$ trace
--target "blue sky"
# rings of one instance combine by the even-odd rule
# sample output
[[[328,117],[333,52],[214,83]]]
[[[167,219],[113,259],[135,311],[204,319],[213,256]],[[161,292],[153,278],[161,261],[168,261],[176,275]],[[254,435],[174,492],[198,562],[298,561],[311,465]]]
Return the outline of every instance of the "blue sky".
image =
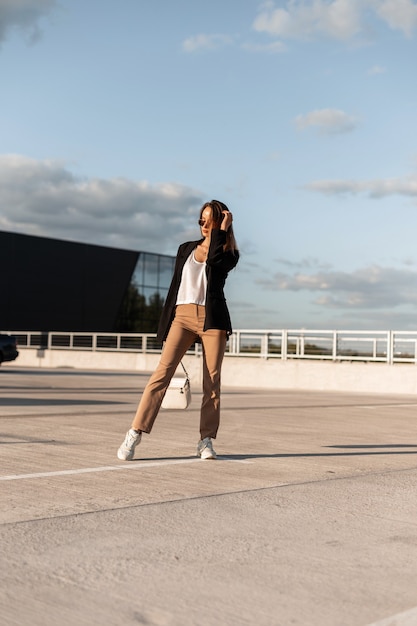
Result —
[[[232,212],[242,260],[227,282],[227,296],[235,328],[417,329],[417,1],[408,0],[328,0],[259,2],[255,0],[26,0],[0,0],[0,230],[11,231],[174,255],[180,242],[198,237],[197,218],[200,205],[213,197],[224,201]]]

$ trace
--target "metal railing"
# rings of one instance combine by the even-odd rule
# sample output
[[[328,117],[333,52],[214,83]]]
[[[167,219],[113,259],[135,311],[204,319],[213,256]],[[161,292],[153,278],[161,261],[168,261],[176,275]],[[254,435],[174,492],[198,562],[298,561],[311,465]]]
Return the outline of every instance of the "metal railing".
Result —
[[[235,330],[229,339],[226,349],[226,356],[258,357],[267,359],[274,358],[285,360],[294,359],[301,359],[343,361],[362,361],[392,363],[417,363],[417,331],[369,331],[331,330],[247,330]],[[47,349],[156,353],[161,352],[162,344],[157,341],[155,333],[99,333],[69,332],[3,331],[16,335],[20,349],[30,348]],[[201,346],[196,342],[189,352],[201,354]]]

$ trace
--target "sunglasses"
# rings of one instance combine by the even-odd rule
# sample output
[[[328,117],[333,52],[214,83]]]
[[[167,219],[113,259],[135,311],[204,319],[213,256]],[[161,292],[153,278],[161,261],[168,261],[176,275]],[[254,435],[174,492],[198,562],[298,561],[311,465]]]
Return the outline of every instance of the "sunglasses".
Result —
[[[207,224],[208,226],[211,222],[211,220],[209,220],[199,219],[198,222],[199,226],[203,227],[204,226]]]

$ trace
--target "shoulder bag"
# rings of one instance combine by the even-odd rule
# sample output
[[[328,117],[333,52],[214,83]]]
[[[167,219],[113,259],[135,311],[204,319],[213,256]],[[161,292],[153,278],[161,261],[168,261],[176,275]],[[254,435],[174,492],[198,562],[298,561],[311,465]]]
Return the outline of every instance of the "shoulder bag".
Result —
[[[185,373],[185,377],[173,377],[167,389],[162,403],[161,408],[166,409],[186,409],[189,405],[191,401],[191,393],[189,376],[181,360],[181,365]]]

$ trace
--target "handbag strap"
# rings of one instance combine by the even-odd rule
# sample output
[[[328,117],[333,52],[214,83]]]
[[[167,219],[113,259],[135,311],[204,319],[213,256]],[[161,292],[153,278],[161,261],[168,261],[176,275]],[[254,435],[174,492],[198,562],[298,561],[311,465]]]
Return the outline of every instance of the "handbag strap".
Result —
[[[187,371],[182,361],[182,359],[180,362],[184,372],[186,376],[186,379],[189,380],[189,376]]]

